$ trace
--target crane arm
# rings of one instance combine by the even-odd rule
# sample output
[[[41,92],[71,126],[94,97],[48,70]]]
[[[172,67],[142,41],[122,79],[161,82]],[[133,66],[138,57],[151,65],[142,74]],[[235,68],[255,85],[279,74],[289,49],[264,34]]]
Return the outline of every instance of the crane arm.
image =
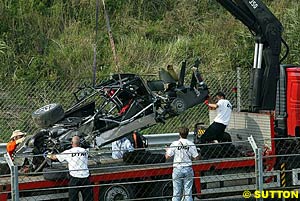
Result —
[[[235,17],[251,30],[255,38],[255,48],[253,68],[252,73],[250,87],[250,111],[267,110],[275,110],[276,98],[277,82],[279,75],[281,44],[283,28],[280,22],[272,13],[261,0],[217,0],[217,2],[223,6],[227,10]]]

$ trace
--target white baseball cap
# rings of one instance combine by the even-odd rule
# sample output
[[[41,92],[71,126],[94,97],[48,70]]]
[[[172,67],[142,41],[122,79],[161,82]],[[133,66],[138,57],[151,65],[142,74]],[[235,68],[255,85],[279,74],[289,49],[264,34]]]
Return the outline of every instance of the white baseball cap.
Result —
[[[14,132],[13,130],[13,133],[11,137],[9,138],[12,139],[17,136],[23,136],[27,134],[19,130],[15,130]]]

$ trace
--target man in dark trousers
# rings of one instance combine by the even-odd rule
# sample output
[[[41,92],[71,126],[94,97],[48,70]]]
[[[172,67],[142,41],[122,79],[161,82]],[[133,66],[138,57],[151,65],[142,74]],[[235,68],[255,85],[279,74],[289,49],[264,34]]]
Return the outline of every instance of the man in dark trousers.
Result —
[[[213,123],[206,129],[205,133],[201,136],[200,141],[201,143],[212,142],[213,140],[217,140],[218,142],[222,142],[229,141],[224,134],[224,132],[226,128],[229,123],[232,110],[232,106],[230,102],[229,101],[225,99],[225,94],[222,92],[218,92],[216,95],[217,100],[217,104],[209,103],[207,100],[205,103],[209,108],[210,109],[215,110],[217,111],[217,115],[215,118]]]
[[[181,201],[179,200],[191,201],[193,200],[192,195],[193,179],[194,173],[192,167],[192,160],[199,159],[199,155],[196,148],[195,144],[186,138],[188,137],[189,129],[185,127],[181,127],[179,130],[180,139],[177,140],[172,143],[169,148],[166,149],[166,155],[165,153],[166,160],[174,156],[173,163],[173,171],[172,175],[173,185],[173,196],[172,201]]]
[[[91,185],[91,184],[89,180],[88,159],[88,151],[85,149],[80,147],[80,139],[77,135],[72,138],[71,144],[72,142],[72,148],[68,150],[66,150],[60,154],[55,155],[53,154],[48,154],[50,155],[46,156],[53,160],[59,160],[60,162],[67,161],[70,175],[69,186],[72,188],[69,188],[69,200],[71,201],[75,201],[79,200],[78,195],[78,194],[80,190],[84,201],[92,201],[93,199],[93,195],[92,188],[90,187],[81,187],[87,185]],[[77,186],[82,186],[80,187],[75,187]]]

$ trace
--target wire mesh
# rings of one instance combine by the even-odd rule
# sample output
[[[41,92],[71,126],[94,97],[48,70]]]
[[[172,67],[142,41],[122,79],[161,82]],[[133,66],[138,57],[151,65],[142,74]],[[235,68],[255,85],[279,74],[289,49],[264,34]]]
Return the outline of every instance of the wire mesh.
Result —
[[[262,156],[263,172],[256,169],[255,153],[248,141],[238,141],[239,138],[232,138],[232,142],[222,143],[195,144],[202,158],[193,162],[193,189],[192,193],[195,199],[206,199],[210,200],[232,196],[244,196],[244,191],[252,198],[260,198],[255,196],[263,194],[257,191],[257,178],[262,176],[264,196],[274,198],[291,198],[287,196],[296,196],[294,189],[298,189],[300,185],[300,165],[299,161],[300,151],[299,137],[281,137],[273,138],[270,126],[272,121],[271,114],[262,114],[258,117],[247,116],[246,121],[232,121],[233,125],[229,126],[228,131],[232,137],[237,130],[240,135],[243,130],[242,140],[246,136],[253,135],[257,146],[262,149]],[[134,200],[170,200],[173,196],[173,159],[165,160],[165,147],[161,145],[152,145],[147,148],[135,149],[135,154],[125,155],[119,159],[112,159],[112,150],[109,145],[100,149],[91,148],[89,152],[89,158],[90,184],[82,186],[72,187],[68,185],[69,181],[67,164],[58,162],[44,163],[45,167],[35,173],[31,163],[36,158],[41,159],[40,163],[45,160],[45,155],[41,153],[37,155],[31,155],[27,153],[23,155],[17,155],[14,159],[14,163],[19,166],[19,195],[24,200],[32,200],[69,199],[69,188],[91,187],[93,191],[94,200],[109,200],[113,199]],[[1,200],[11,199],[9,167],[5,166],[1,166],[0,187],[1,187],[0,196]],[[260,122],[259,131],[255,130],[257,124],[252,122],[253,118]],[[193,138],[196,143],[199,132],[195,132]],[[246,128],[240,126],[246,124]]]
[[[277,174],[277,178],[271,177],[265,177],[264,181],[266,185],[272,181],[276,180],[278,183],[277,187],[288,190],[292,190],[296,188],[300,184],[299,179],[300,169],[300,148],[299,137],[283,137],[279,138],[273,138],[272,141],[274,147],[272,151],[265,151],[263,159],[264,163],[264,174],[272,172]],[[266,189],[273,189],[270,187],[266,187]]]
[[[15,164],[21,160],[24,164],[19,163],[19,171],[18,175],[19,185],[19,195],[22,200],[33,200],[68,199],[70,189],[84,190],[89,187],[93,189],[94,200],[169,200],[173,197],[174,179],[172,176],[174,163],[173,158],[165,159],[166,147],[157,146],[139,149],[129,152],[124,151],[129,155],[124,154],[122,159],[112,159],[112,150],[110,146],[99,149],[89,149],[89,154],[88,167],[90,173],[89,180],[91,182],[85,185],[69,186],[70,178],[67,162],[51,161],[44,154],[34,155],[17,155],[14,159]],[[199,160],[195,160],[192,165],[193,171],[193,176],[181,178],[182,180],[192,178],[193,184],[193,189],[192,193],[193,197],[204,198],[210,198],[228,195],[241,194],[244,190],[255,189],[255,180],[254,159],[253,155],[234,148],[233,143],[212,143],[210,144],[197,144],[191,146],[196,146],[197,150],[201,157]],[[35,158],[46,160],[45,167],[38,172],[33,171],[31,163]],[[9,185],[9,176],[2,175],[1,186]],[[0,192],[0,196],[10,196],[8,188],[7,191]],[[183,190],[180,196],[186,195]],[[83,196],[80,192],[77,196]],[[240,143],[249,143],[246,141]]]

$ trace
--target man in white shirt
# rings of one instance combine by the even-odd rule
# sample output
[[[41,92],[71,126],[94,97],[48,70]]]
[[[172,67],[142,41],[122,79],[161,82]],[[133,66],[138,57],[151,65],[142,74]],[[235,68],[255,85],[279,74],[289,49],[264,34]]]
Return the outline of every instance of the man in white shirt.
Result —
[[[93,195],[92,188],[90,187],[77,187],[75,186],[80,186],[91,185],[91,184],[89,180],[88,157],[88,151],[85,149],[80,147],[80,139],[77,135],[72,138],[71,144],[72,142],[72,148],[68,150],[66,150],[60,154],[54,155],[55,154],[50,154],[46,157],[48,157],[53,160],[59,160],[60,162],[67,161],[68,163],[68,167],[70,175],[69,186],[72,188],[69,188],[69,200],[71,201],[75,201],[79,200],[78,195],[79,191],[81,191],[82,195],[84,201],[89,201],[93,200]]]
[[[179,130],[180,139],[172,143],[169,148],[166,149],[166,160],[174,156],[173,165],[173,171],[172,175],[173,185],[173,196],[172,201],[178,201],[182,200],[191,201],[193,200],[192,195],[193,179],[194,173],[192,167],[192,160],[199,159],[199,155],[196,148],[195,144],[187,139],[187,136],[189,132],[189,129],[185,127],[181,127]]]
[[[215,110],[217,111],[217,115],[215,118],[213,123],[206,129],[205,133],[201,136],[200,141],[201,143],[212,142],[213,140],[217,140],[218,142],[227,141],[225,138],[224,132],[226,128],[229,123],[232,110],[232,106],[230,102],[229,101],[225,99],[225,94],[222,92],[218,92],[216,95],[217,100],[216,104],[206,102],[205,104],[207,104],[210,109]]]
[[[128,152],[132,152],[134,149],[130,141],[125,137],[122,138],[118,140],[113,142],[112,145],[112,158],[115,159],[122,159],[124,154],[124,153]]]

